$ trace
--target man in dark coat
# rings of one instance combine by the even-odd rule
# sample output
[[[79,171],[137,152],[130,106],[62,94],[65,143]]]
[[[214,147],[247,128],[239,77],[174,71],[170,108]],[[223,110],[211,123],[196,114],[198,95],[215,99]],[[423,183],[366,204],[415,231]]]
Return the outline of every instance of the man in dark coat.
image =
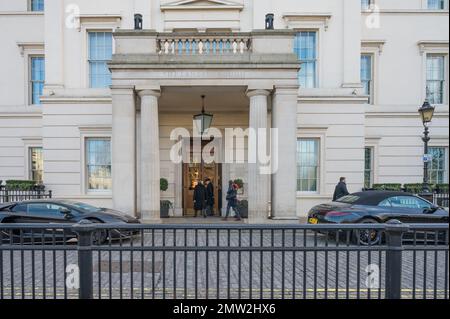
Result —
[[[205,181],[206,189],[206,210],[208,215],[211,216],[214,214],[214,206],[215,202],[214,195],[214,186],[209,178],[208,177]]]
[[[349,194],[346,183],[346,179],[345,177],[341,177],[340,180],[340,182],[336,185],[333,197],[333,201],[335,201]]]
[[[205,219],[206,217],[205,207],[206,193],[206,189],[201,180],[199,180],[194,190],[194,199],[193,197],[194,203],[195,217],[197,217],[198,213],[199,210]]]

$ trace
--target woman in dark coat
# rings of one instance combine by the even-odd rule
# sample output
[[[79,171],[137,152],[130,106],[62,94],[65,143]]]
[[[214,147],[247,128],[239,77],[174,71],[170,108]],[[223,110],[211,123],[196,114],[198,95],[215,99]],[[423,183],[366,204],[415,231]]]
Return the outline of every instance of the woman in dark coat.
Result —
[[[206,187],[206,207],[207,213],[210,217],[211,216],[214,214],[214,206],[215,202],[214,195],[214,187],[210,179],[208,177],[205,181]]]
[[[206,189],[202,182],[200,180],[194,189],[194,199],[193,197],[194,203],[195,217],[197,217],[198,210],[202,212],[200,213],[206,218],[205,206],[206,194]]]

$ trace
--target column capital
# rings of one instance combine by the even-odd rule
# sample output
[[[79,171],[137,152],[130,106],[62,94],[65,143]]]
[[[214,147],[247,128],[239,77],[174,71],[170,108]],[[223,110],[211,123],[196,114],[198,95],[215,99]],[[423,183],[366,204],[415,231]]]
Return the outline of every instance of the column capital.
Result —
[[[137,85],[135,86],[135,90],[138,94],[140,97],[151,96],[159,97],[161,93],[161,88],[159,85],[155,84],[145,84],[141,85]]]
[[[297,86],[293,85],[289,85],[291,86],[275,86],[274,94],[293,95],[298,95],[299,88],[298,84]]]
[[[271,93],[271,91],[266,89],[248,89],[246,92],[246,93],[248,97],[261,96],[266,96],[266,97],[270,95]]]
[[[134,86],[128,85],[114,85],[110,87],[112,96],[113,95],[130,95],[134,94]]]

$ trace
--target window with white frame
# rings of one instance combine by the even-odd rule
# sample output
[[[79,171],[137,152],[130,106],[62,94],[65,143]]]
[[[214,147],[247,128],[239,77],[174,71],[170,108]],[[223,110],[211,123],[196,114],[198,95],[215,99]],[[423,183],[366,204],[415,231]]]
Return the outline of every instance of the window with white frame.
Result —
[[[30,11],[35,11],[39,12],[40,11],[44,11],[44,0],[30,0],[30,6],[29,4]]]
[[[104,191],[112,189],[111,166],[111,147],[110,138],[103,138],[91,137],[85,139],[86,168],[87,184],[87,189],[91,191]]]
[[[373,158],[374,152],[372,147],[366,147],[365,150],[365,160],[364,181],[364,187],[368,189],[372,187],[373,183],[373,164],[374,160]]]
[[[319,192],[319,176],[320,158],[319,160],[320,152],[320,140],[313,138],[300,138],[297,142],[297,164],[298,168],[297,185],[297,190],[300,192]]]
[[[89,74],[90,88],[108,88],[111,84],[111,73],[108,68],[107,63],[111,60],[112,56],[112,32],[88,32],[89,44]]]
[[[373,4],[373,0],[361,0],[361,4],[362,10],[369,10],[372,4]]]
[[[34,181],[39,184],[43,183],[43,151],[42,147],[30,147],[29,150],[29,176],[30,180]]]
[[[446,55],[430,54],[427,55],[426,69],[427,77],[426,89],[428,101],[432,104],[443,104],[446,84],[446,70],[445,65]]]
[[[44,57],[40,56],[34,56],[30,58],[30,91],[31,99],[30,97],[31,104],[36,105],[41,105],[40,96],[42,96],[45,79],[45,61]]]
[[[448,8],[448,0],[427,0],[427,8],[431,10],[444,10]]]
[[[302,31],[296,34],[294,49],[301,63],[301,69],[299,73],[299,83],[302,88],[315,88],[317,85],[317,59],[318,55],[317,48],[317,31]]]
[[[429,152],[432,156],[432,160],[430,164],[429,169],[430,182],[433,184],[442,184],[448,182],[448,173],[447,169],[448,165],[448,149],[445,147],[430,147]]]
[[[373,56],[370,54],[362,54],[361,57],[361,82],[363,86],[363,90],[364,94],[369,96],[369,103],[371,104],[373,101]]]

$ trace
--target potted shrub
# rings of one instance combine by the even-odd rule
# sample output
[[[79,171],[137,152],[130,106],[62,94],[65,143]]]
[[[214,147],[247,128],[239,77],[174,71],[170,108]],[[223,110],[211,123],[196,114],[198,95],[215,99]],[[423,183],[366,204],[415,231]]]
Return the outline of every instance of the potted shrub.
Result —
[[[238,209],[240,213],[242,218],[248,218],[248,201],[246,200],[240,200],[237,205],[237,209]]]
[[[169,218],[169,210],[173,207],[172,203],[168,200],[161,200],[160,203],[160,217],[163,218]],[[161,178],[160,181],[160,191],[164,192],[168,190],[168,183],[167,179],[163,178]]]

